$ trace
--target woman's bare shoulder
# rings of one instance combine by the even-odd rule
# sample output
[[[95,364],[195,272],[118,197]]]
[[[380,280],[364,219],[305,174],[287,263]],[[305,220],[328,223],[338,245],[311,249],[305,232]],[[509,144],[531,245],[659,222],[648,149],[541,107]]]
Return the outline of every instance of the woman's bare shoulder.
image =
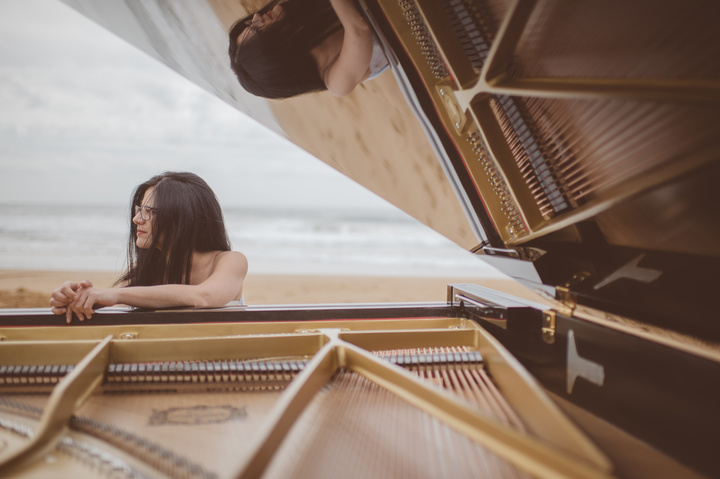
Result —
[[[247,260],[246,256],[242,253],[238,251],[234,251],[230,250],[232,251],[225,251],[219,252],[218,256],[218,260],[222,258],[230,258],[243,259]]]
[[[216,258],[216,265],[218,266],[221,264],[231,266],[242,266],[247,269],[248,262],[247,257],[242,253],[238,251],[225,251],[219,253]]]

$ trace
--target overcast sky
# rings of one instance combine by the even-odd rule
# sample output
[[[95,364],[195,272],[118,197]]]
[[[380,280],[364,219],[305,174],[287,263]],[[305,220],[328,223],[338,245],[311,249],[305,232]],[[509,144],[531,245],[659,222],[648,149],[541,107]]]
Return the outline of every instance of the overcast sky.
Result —
[[[218,195],[223,206],[240,206],[284,208],[289,205],[305,208],[323,207],[388,210],[392,206],[175,73],[56,0],[0,0],[0,204],[37,202],[126,204],[133,187],[163,170],[190,170],[205,178]]]

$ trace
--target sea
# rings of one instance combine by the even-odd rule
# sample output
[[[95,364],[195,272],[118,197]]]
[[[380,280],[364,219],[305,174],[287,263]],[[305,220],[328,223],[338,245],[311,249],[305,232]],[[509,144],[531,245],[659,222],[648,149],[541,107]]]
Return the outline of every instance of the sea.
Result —
[[[250,274],[455,277],[464,278],[503,277],[499,272],[428,227],[399,211],[338,211],[316,210],[286,211],[227,208],[224,212],[226,225],[233,249],[244,253],[249,258]],[[122,206],[42,204],[25,205],[0,204],[0,269],[76,271],[123,271],[126,267],[126,248],[129,231],[129,209]]]

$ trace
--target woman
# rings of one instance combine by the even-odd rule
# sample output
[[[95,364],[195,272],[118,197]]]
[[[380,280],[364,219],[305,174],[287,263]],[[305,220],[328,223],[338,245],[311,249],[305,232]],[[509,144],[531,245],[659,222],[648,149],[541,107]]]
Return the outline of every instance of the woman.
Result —
[[[231,251],[220,206],[213,192],[204,180],[192,173],[167,172],[152,178],[135,189],[131,209],[130,237],[128,244],[128,270],[111,289],[95,288],[89,281],[67,282],[53,292],[50,302],[54,314],[65,315],[68,324],[75,313],[81,321],[92,317],[94,307],[121,304],[139,307],[156,308],[180,306],[203,307],[217,307],[242,298],[242,289],[248,266],[247,259],[242,253]]]
[[[337,96],[347,95],[361,82],[375,76],[387,68],[388,63],[369,26],[351,0],[274,0],[256,13],[243,18],[232,26],[229,33],[229,53],[232,68],[244,88],[255,95],[267,98],[287,98],[305,93],[327,89]]]

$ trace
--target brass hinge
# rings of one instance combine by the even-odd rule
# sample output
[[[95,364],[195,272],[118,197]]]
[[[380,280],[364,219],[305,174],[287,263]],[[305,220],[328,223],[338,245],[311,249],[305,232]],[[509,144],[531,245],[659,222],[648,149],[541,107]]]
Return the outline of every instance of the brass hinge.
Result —
[[[555,340],[556,322],[556,313],[553,311],[544,311],[542,317],[542,329],[541,327],[543,341],[549,344],[553,344]]]
[[[572,316],[574,311],[577,304],[572,292],[566,287],[560,286],[556,286],[555,291],[556,291],[556,295],[555,299],[562,303],[563,307],[560,313],[566,316]]]

